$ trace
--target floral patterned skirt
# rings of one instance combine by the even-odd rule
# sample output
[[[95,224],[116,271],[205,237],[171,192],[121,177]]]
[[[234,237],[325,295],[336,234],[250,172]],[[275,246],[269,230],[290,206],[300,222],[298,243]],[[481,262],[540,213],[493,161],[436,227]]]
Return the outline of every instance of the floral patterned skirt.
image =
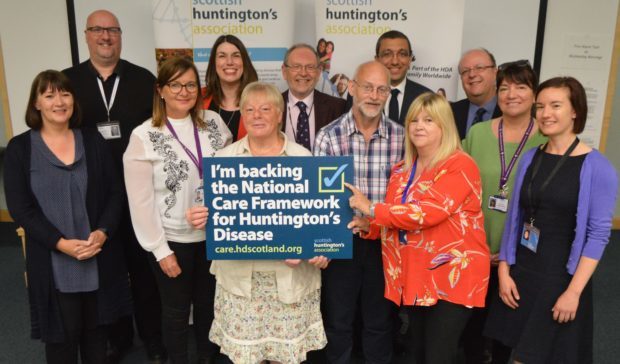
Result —
[[[287,364],[296,364],[306,360],[306,352],[323,348],[327,344],[320,311],[320,288],[295,303],[289,304],[282,303],[278,298],[275,272],[253,272],[251,299],[232,294],[218,284],[216,290],[214,309],[215,318],[209,336],[210,340],[221,347],[221,352],[227,355],[235,364],[255,364],[265,360],[277,361]]]

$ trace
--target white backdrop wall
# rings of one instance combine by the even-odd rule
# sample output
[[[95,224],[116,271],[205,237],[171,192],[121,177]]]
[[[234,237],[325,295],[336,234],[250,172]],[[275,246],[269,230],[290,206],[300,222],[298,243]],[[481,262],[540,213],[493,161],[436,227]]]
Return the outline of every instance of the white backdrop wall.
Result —
[[[464,51],[474,48],[484,47],[493,53],[498,64],[515,60],[528,59],[533,65],[539,8],[540,0],[523,0],[519,1],[501,0],[466,0],[465,7],[462,47]],[[459,84],[458,99],[465,98],[465,94]]]
[[[570,75],[578,79],[584,85],[588,98],[588,118],[584,132],[580,135],[580,139],[594,147],[598,147],[601,135],[601,129],[605,107],[616,24],[616,18],[618,11],[618,0],[597,0],[597,6],[591,6],[583,7],[578,13],[573,10],[581,7],[582,1],[578,0],[549,0],[547,23],[548,29],[545,33],[545,46],[542,61],[541,79],[547,79],[556,76]]]
[[[41,70],[50,68],[61,69],[70,65],[71,60],[65,0],[32,0],[28,2],[12,1],[0,1],[0,36],[2,40],[13,130],[15,134],[27,130],[23,120],[29,85],[34,75]],[[533,60],[539,0],[525,0],[517,2],[509,0],[466,0],[464,18],[462,50],[482,46],[492,51],[496,56],[498,63],[525,58]],[[106,8],[117,14],[123,28],[123,57],[155,72],[154,41],[152,27],[152,0],[78,0],[76,4],[76,17],[80,60],[86,59],[88,55],[82,32],[87,14],[95,9]],[[553,20],[548,23],[546,33],[553,34],[574,26],[575,20],[595,9],[605,8],[608,17],[618,11],[609,11],[610,5],[617,4],[617,0],[595,0],[587,2],[572,0],[570,6],[560,5],[560,0],[551,0],[548,15]],[[295,0],[295,41],[315,43],[315,23],[314,0]],[[595,18],[591,26],[602,26],[610,21],[605,18]],[[553,69],[553,65],[543,61],[543,75],[549,74],[548,69]],[[547,55],[552,52],[553,42],[548,42],[543,53]],[[463,90],[459,90],[458,98],[463,97]],[[363,45],[373,49],[374,44]],[[415,44],[415,34],[411,34]]]
[[[0,35],[2,39],[13,130],[15,134],[26,131],[23,116],[30,82],[39,71],[47,68],[61,69],[71,65],[71,59],[65,0],[32,0],[28,2],[14,1],[0,1]],[[499,62],[524,58],[533,59],[538,9],[538,0],[525,0],[518,2],[507,0],[466,0],[462,50],[483,46],[495,53]],[[79,60],[88,59],[88,53],[82,32],[88,12],[105,7],[117,14],[123,29],[123,58],[155,72],[154,41],[152,27],[152,0],[80,0],[76,2],[76,19],[78,35]],[[295,41],[313,44],[316,38],[314,0],[294,0],[295,4]],[[415,49],[415,34],[410,34],[413,40]],[[460,89],[459,98],[464,94]],[[375,44],[367,44],[370,49]]]
[[[16,135],[28,129],[24,121],[24,115],[30,87],[33,78],[41,71],[47,69],[61,69],[71,64],[71,57],[65,0],[38,0],[34,1],[0,1],[0,36],[2,43],[4,63],[13,133]]]

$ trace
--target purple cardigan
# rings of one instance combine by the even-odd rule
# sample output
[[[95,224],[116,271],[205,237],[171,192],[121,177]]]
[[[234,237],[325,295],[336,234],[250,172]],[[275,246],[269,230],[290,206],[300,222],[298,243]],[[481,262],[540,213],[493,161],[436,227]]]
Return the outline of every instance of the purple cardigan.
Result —
[[[596,260],[600,259],[609,240],[618,186],[618,177],[614,168],[608,160],[597,150],[593,150],[585,157],[580,174],[580,182],[576,220],[575,238],[572,244],[570,255],[566,266],[569,274],[574,274],[581,256],[585,256]],[[518,168],[511,200],[503,234],[499,258],[511,265],[515,264],[517,245],[522,232],[524,211],[519,207],[520,194],[524,177],[537,149],[533,148],[524,154]]]

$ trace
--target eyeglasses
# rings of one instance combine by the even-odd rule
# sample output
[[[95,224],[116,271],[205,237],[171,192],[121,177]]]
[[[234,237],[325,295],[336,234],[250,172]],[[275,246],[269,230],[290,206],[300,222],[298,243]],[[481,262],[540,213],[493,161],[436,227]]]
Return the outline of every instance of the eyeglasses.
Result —
[[[92,26],[94,27],[90,27],[86,28],[87,31],[92,33],[98,36],[102,35],[106,30],[110,36],[116,36],[121,35],[122,31],[120,27],[108,27]]]
[[[376,91],[379,95],[383,97],[388,97],[386,96],[390,95],[391,91],[390,87],[386,86],[380,86],[374,87],[373,85],[369,84],[361,84],[357,81],[356,80],[352,80],[362,91],[365,94],[370,94],[374,92],[372,91]]]
[[[310,64],[311,65],[303,65],[297,64],[291,65],[285,64],[285,67],[291,70],[296,73],[300,72],[303,70],[302,69],[309,73],[313,73],[317,71],[319,68],[319,66]]]
[[[523,68],[531,68],[531,64],[530,64],[529,60],[523,59],[525,60],[520,60],[511,62],[507,62],[502,64],[498,66],[498,71],[503,71],[510,67]]]
[[[172,92],[176,94],[181,92],[181,91],[184,87],[188,93],[194,93],[197,91],[198,87],[197,83],[193,82],[189,82],[186,84],[182,84],[178,82],[172,82],[167,84],[171,91]]]
[[[487,69],[496,67],[494,66],[496,65],[489,65],[485,66],[481,65],[476,65],[476,66],[468,68],[462,69],[460,72],[461,77],[469,76],[468,75],[473,72],[477,74]]]
[[[411,57],[411,53],[410,52],[403,49],[402,49],[397,52],[392,52],[394,51],[388,50],[384,51],[379,54],[379,57],[384,60],[391,59],[395,56],[399,59],[403,60]]]

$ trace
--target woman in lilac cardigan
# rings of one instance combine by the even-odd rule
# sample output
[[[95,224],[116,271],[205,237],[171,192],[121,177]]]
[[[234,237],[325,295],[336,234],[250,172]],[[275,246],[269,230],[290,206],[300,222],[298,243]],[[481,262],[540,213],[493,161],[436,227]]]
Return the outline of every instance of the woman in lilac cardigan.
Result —
[[[599,152],[579,141],[576,135],[583,131],[587,115],[586,95],[583,86],[572,77],[556,77],[539,85],[536,98],[536,116],[541,132],[549,138],[548,143],[525,154],[518,168],[513,194],[502,239],[499,269],[499,297],[493,302],[485,330],[485,335],[494,338],[513,348],[514,363],[592,363],[592,289],[590,281],[609,239],[618,184],[617,174],[610,162]]]

